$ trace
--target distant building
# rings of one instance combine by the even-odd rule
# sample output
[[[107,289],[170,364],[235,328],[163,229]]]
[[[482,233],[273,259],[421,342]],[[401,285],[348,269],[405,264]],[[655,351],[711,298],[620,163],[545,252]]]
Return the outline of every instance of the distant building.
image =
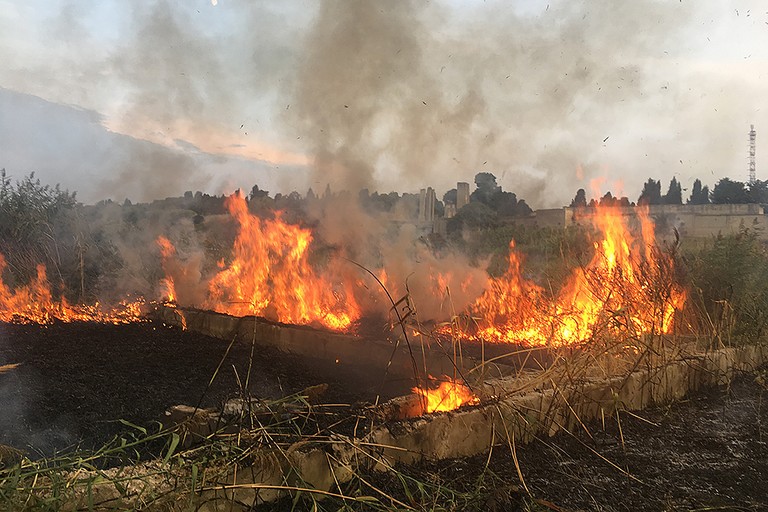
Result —
[[[434,189],[430,187],[420,190],[419,209],[419,222],[428,223],[434,222],[434,217],[436,197]]]
[[[456,211],[460,210],[461,208],[469,203],[470,192],[469,191],[469,184],[465,182],[457,182],[457,194]]]

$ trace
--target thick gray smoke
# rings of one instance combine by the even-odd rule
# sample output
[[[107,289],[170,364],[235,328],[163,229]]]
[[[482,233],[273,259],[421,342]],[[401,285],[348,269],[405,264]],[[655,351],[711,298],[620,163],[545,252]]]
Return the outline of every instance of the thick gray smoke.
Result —
[[[291,121],[315,155],[314,181],[330,181],[335,188],[381,187],[380,183],[450,188],[458,179],[469,181],[476,171],[494,171],[505,186],[535,205],[560,204],[578,188],[588,184],[588,177],[607,174],[599,165],[606,155],[603,140],[611,137],[622,145],[637,141],[632,125],[652,121],[646,111],[660,109],[657,92],[664,83],[653,71],[653,60],[680,42],[691,7],[678,3],[673,5],[655,1],[558,3],[536,16],[524,15],[504,2],[453,11],[440,3],[410,2],[347,2],[339,0],[323,2],[304,42],[294,87],[287,89],[285,102],[291,104]],[[608,170],[609,176],[637,170],[643,163],[626,160],[624,168]],[[581,163],[588,175],[579,180],[576,170]]]
[[[485,170],[495,173],[501,185],[536,207],[561,206],[572,198],[577,188],[589,188],[590,178],[624,179],[623,189],[634,199],[646,177],[679,178],[686,187],[698,176],[711,186],[719,175],[739,177],[746,131],[767,109],[761,90],[760,63],[765,61],[764,50],[738,56],[743,47],[727,30],[737,30],[745,38],[765,28],[758,1],[746,1],[737,10],[716,1],[600,0],[586,2],[550,1],[461,3],[447,0],[249,2],[244,0],[181,2],[161,0],[115,4],[113,15],[71,2],[41,30],[50,41],[46,55],[7,55],[2,86],[35,94],[54,102],[79,105],[101,113],[109,129],[167,146],[135,160],[117,147],[123,140],[94,141],[93,150],[116,155],[104,161],[102,194],[127,186],[135,201],[151,199],[196,185],[210,194],[258,184],[272,192],[324,188],[414,191],[429,184],[441,193]],[[5,47],[26,36],[22,25],[9,23],[0,40]],[[105,48],[93,27],[114,26],[115,36]],[[18,4],[16,17],[31,16],[35,9]],[[12,173],[26,171],[5,163]],[[752,75],[755,81],[732,79]],[[148,184],[137,188],[130,180]]]
[[[394,222],[385,214],[376,215],[365,211],[355,197],[340,195],[330,200],[310,204],[308,213],[317,220],[317,235],[328,244],[340,248],[342,257],[350,259],[376,273],[396,301],[408,294],[419,318],[424,321],[446,320],[458,312],[464,311],[483,291],[487,283],[487,275],[484,269],[473,266],[465,255],[454,253],[438,256],[419,240],[418,228],[410,223]],[[366,283],[371,294],[359,293],[365,313],[386,314],[391,307],[377,284],[362,271],[349,263],[340,268],[345,276],[358,276],[361,283]]]

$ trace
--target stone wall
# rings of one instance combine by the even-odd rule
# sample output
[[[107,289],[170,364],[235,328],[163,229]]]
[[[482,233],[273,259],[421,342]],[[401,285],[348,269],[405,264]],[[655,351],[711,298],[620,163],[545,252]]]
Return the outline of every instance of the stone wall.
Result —
[[[760,204],[730,204],[712,205],[652,205],[648,207],[648,212],[660,232],[672,232],[674,227],[682,237],[699,238],[708,238],[713,236],[734,234],[744,229],[754,230],[761,239],[768,240],[768,217]],[[534,224],[544,227],[564,227],[577,224],[583,225],[592,223],[592,209],[580,209],[568,207],[561,209],[535,211]],[[637,207],[618,207],[611,210],[617,214],[628,218],[628,224],[634,223],[638,212]]]
[[[462,361],[454,362],[450,355],[440,350],[433,350],[410,336],[410,346],[397,334],[376,338],[326,331],[304,326],[282,324],[255,317],[237,317],[214,312],[171,307],[162,307],[155,312],[162,322],[231,342],[233,338],[249,342],[254,341],[257,345],[273,347],[283,352],[313,359],[336,363],[340,367],[349,366],[366,368],[406,379],[414,378],[414,364],[433,375],[453,374],[457,364],[462,367],[473,368],[477,363],[476,358],[465,355]]]

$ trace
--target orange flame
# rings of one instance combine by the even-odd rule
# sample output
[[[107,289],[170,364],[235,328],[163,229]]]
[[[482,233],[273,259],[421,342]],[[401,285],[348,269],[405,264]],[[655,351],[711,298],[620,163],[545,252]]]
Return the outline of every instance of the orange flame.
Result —
[[[160,249],[162,258],[162,263],[163,267],[166,272],[166,276],[161,280],[160,284],[164,300],[171,303],[175,303],[177,299],[177,296],[173,277],[168,273],[167,264],[168,260],[176,255],[176,250],[170,240],[163,236],[159,236],[156,241],[156,242]]]
[[[480,401],[469,388],[462,383],[448,377],[445,379],[449,379],[443,382],[435,389],[426,389],[419,387],[412,388],[412,392],[423,398],[424,406],[424,413],[430,413],[455,410],[463,405],[470,404],[475,404]]]
[[[261,219],[251,214],[243,197],[237,193],[227,198],[226,205],[230,213],[239,222],[239,232],[235,241],[233,258],[230,264],[218,273],[209,283],[209,300],[207,306],[217,311],[238,316],[249,315],[274,315],[279,321],[297,324],[318,323],[332,330],[345,330],[360,317],[360,309],[353,295],[352,284],[341,278],[332,278],[332,261],[326,275],[319,274],[308,263],[309,248],[313,240],[311,230],[284,222],[279,211],[273,219]]]
[[[123,300],[116,307],[105,309],[97,302],[91,305],[70,305],[64,298],[54,301],[44,265],[38,265],[36,277],[28,284],[12,290],[4,283],[1,277],[6,265],[5,257],[0,253],[0,321],[7,322],[35,323],[48,324],[56,320],[66,322],[85,321],[120,324],[141,321],[143,317],[144,302],[142,298],[134,301]]]
[[[472,314],[480,320],[475,334],[464,333],[465,336],[496,342],[558,346],[587,341],[598,331],[622,332],[635,334],[650,333],[668,333],[671,329],[675,312],[683,307],[686,299],[686,293],[670,280],[671,258],[656,247],[653,232],[653,225],[646,212],[641,211],[638,217],[641,225],[640,237],[633,236],[620,215],[610,208],[598,208],[592,221],[602,234],[602,240],[596,243],[594,256],[588,264],[575,270],[558,295],[551,301],[545,300],[543,289],[522,277],[520,261],[514,250],[514,242],[510,244],[509,268],[503,277],[491,280],[489,289],[473,305]]]

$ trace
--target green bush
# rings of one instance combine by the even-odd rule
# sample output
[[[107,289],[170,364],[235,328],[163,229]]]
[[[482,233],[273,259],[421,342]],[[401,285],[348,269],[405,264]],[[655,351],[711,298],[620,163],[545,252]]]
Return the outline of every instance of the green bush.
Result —
[[[72,224],[73,219],[71,215],[77,204],[74,194],[55,186],[44,185],[32,174],[13,184],[3,168],[0,172],[0,251],[4,256],[8,264],[10,275],[5,278],[18,282],[26,282],[35,275],[37,264],[44,263],[50,272],[61,275],[62,259],[62,243],[71,243]]]
[[[754,231],[744,230],[738,234],[715,237],[710,243],[687,252],[685,259],[688,266],[691,294],[688,302],[692,326],[703,333],[710,333],[723,337],[733,336],[738,339],[753,340],[760,338],[765,334],[768,323],[768,252]]]

